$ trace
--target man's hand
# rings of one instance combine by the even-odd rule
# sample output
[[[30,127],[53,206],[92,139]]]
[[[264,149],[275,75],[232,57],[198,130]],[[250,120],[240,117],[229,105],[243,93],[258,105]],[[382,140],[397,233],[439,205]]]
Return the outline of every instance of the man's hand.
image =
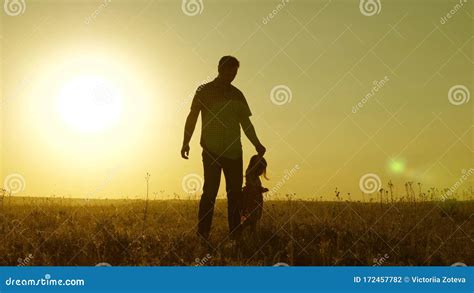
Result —
[[[184,145],[183,144],[181,151],[181,155],[183,159],[188,159],[190,148],[188,144]]]
[[[258,155],[263,156],[264,156],[264,155],[266,152],[266,148],[261,144],[260,144],[256,146],[256,150],[258,154]]]
[[[191,110],[186,120],[184,132],[183,142],[181,150],[181,154],[182,158],[187,159],[188,159],[190,149],[189,144],[199,115],[200,111],[196,110]]]
[[[258,155],[262,156],[266,153],[266,148],[262,145],[258,139],[253,125],[251,122],[249,117],[245,117],[240,121],[241,125],[244,132],[251,142],[255,147],[258,154]]]

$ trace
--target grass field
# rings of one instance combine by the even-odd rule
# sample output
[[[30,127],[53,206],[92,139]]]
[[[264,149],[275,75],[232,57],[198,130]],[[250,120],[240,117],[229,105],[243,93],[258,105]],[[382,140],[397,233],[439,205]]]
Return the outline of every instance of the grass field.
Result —
[[[208,250],[195,235],[198,202],[194,200],[150,200],[145,216],[145,200],[92,200],[49,198],[25,198],[7,197],[2,200],[0,222],[2,239],[0,249],[0,264],[5,265],[94,265],[104,262],[114,266],[133,265],[179,265],[184,266],[207,265],[273,265],[277,263],[285,263],[289,265],[316,265],[320,266],[341,265],[451,265],[456,262],[472,265],[474,261],[474,201],[370,203],[348,202],[299,201],[295,200],[265,202],[264,215],[257,235],[245,235],[245,242],[239,247],[232,246],[227,238],[226,200],[217,201],[211,238],[209,245],[214,249]]]

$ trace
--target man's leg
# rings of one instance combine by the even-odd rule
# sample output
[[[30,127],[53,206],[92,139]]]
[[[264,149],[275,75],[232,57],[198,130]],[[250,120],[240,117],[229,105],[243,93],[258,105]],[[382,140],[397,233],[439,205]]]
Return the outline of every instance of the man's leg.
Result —
[[[226,183],[226,187],[228,202],[228,221],[229,225],[230,237],[234,239],[239,236],[240,230],[240,217],[242,205],[242,195],[243,171],[243,166],[242,157],[236,159],[228,159],[226,158],[222,160],[223,169],[225,177]]]
[[[198,215],[199,219],[198,226],[198,235],[208,239],[211,227],[214,209],[215,202],[220,184],[221,168],[220,164],[207,152],[203,151],[204,182],[203,191],[199,206],[199,211]]]

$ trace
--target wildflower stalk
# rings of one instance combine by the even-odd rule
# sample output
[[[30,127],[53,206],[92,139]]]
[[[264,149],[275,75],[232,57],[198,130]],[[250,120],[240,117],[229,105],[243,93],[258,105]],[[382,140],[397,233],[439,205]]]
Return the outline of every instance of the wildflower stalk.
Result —
[[[145,229],[147,216],[148,207],[149,193],[149,180],[151,175],[147,172],[146,175],[145,179],[146,181],[146,196],[144,212],[143,225],[142,230],[142,234],[143,234]]]

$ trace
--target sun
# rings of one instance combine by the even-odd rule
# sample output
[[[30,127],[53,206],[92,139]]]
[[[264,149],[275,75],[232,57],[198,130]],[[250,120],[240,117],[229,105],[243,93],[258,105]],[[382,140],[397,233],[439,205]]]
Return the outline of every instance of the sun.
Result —
[[[64,83],[60,88],[57,98],[56,107],[57,112],[64,122],[71,128],[82,133],[96,133],[105,131],[110,129],[118,123],[120,119],[122,111],[122,97],[119,85],[115,84],[110,80],[102,76],[90,74],[88,75],[82,75],[74,77]]]

